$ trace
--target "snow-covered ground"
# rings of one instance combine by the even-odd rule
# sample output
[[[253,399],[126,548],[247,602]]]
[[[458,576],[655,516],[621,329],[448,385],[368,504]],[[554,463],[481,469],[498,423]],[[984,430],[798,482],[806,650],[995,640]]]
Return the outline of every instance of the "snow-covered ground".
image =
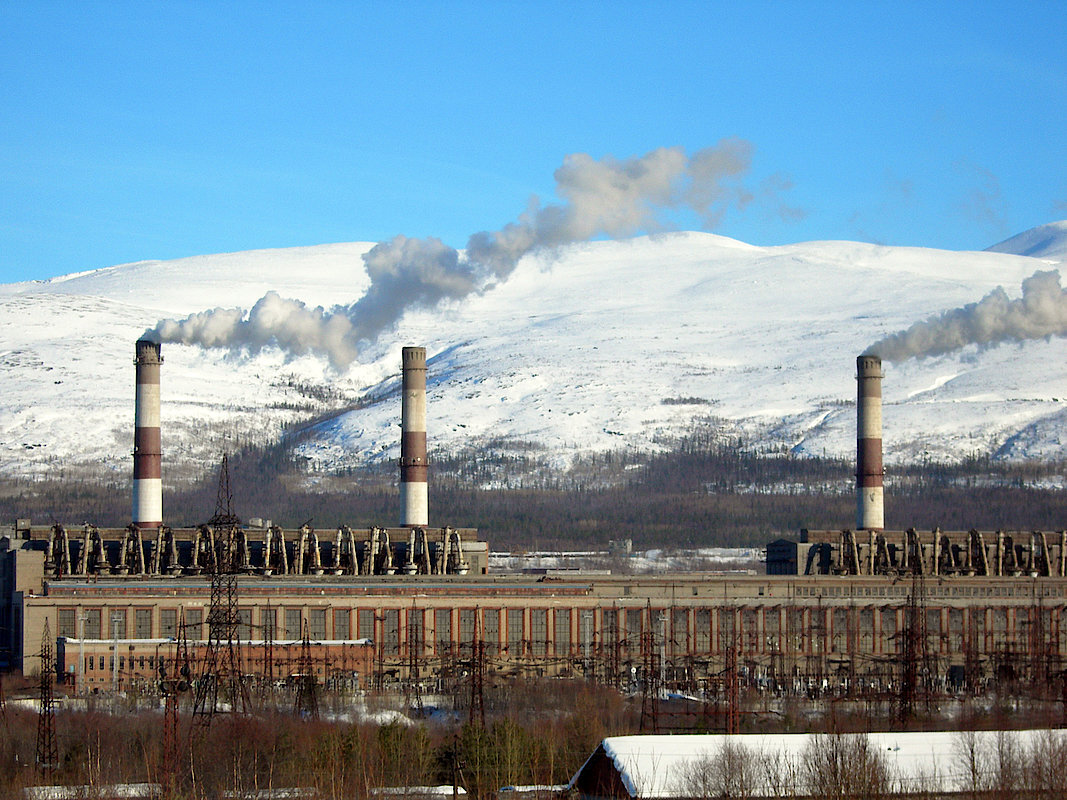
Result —
[[[873,342],[932,314],[978,300],[999,285],[1015,298],[1024,277],[1062,265],[1067,224],[1057,223],[997,246],[1036,254],[952,251],[819,241],[763,249],[716,235],[689,232],[581,244],[524,259],[506,282],[434,309],[409,310],[394,331],[365,350],[361,360],[339,375],[320,357],[287,358],[274,348],[252,355],[164,344],[163,407],[165,480],[215,464],[222,449],[277,438],[287,427],[369,396],[370,404],[317,425],[298,449],[311,468],[329,470],[398,457],[400,348],[422,343],[429,354],[429,431],[431,447],[452,452],[518,451],[564,469],[580,454],[615,449],[663,449],[703,420],[795,452],[850,457],[855,447],[855,357]],[[357,301],[369,283],[360,256],[372,245],[354,243],[228,254],[111,267],[45,281],[0,286],[0,474],[40,476],[83,468],[127,475],[132,464],[133,342],[158,320],[218,306],[247,308],[268,290],[324,307]],[[979,452],[1012,458],[1067,457],[1063,426],[1067,416],[1067,339],[1056,337],[886,365],[884,430],[888,463],[920,458],[957,459]]]
[[[526,570],[608,570],[617,574],[648,574],[704,571],[713,572],[745,572],[763,568],[759,565],[764,559],[764,550],[760,548],[697,548],[693,549],[654,549],[624,553],[614,553],[607,551],[490,552],[489,557],[490,571],[494,573],[520,573]]]

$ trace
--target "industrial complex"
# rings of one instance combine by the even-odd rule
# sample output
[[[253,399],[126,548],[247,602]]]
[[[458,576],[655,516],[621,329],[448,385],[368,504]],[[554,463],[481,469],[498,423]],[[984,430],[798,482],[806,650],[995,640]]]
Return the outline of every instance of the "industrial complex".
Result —
[[[0,530],[0,661],[29,675],[39,671],[44,631],[54,638],[56,670],[79,691],[103,691],[156,681],[157,668],[183,644],[193,664],[210,662],[210,650],[224,645],[236,672],[278,680],[312,668],[318,682],[342,681],[364,688],[443,680],[459,666],[480,676],[584,675],[622,688],[653,679],[685,691],[718,690],[741,683],[804,693],[835,689],[905,697],[920,681],[979,690],[991,681],[1032,680],[1051,687],[1067,670],[1067,532],[884,530],[880,359],[867,354],[858,358],[856,527],[838,531],[808,531],[767,545],[767,574],[672,574],[632,576],[562,571],[536,575],[494,575],[489,572],[488,545],[473,527],[428,524],[425,348],[403,348],[399,526],[286,530],[259,519],[248,525],[222,512],[196,529],[170,529],[162,503],[159,344],[144,340],[136,343],[136,408],[132,519],[128,528],[41,526],[22,519]]]

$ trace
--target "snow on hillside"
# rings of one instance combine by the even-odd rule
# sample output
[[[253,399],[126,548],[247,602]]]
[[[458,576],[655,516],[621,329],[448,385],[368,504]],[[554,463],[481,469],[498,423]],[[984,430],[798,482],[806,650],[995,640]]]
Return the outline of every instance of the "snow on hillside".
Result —
[[[988,248],[992,252],[1015,254],[1038,258],[1067,260],[1067,219],[1035,227]]]
[[[287,426],[368,397],[375,402],[318,425],[299,450],[311,466],[324,470],[398,457],[400,347],[423,343],[429,352],[429,425],[432,447],[453,452],[508,441],[534,443],[547,465],[564,469],[578,453],[618,448],[661,449],[705,418],[768,443],[806,453],[851,457],[854,447],[855,357],[871,343],[934,313],[977,300],[999,284],[1016,297],[1023,278],[1060,261],[994,252],[958,252],[820,241],[764,249],[710,234],[678,233],[613,242],[591,242],[524,259],[508,280],[487,291],[436,309],[411,311],[341,376],[315,356],[288,360],[272,349],[253,356],[164,344],[163,403],[165,481],[215,463],[220,452],[245,442],[275,439]],[[5,475],[41,476],[102,467],[125,479],[132,463],[133,342],[159,319],[215,307],[249,306],[268,290],[324,307],[357,300],[369,283],[360,256],[372,245],[356,243],[229,254],[118,266],[45,281],[0,286],[0,372],[7,390],[0,400],[0,467]],[[925,456],[951,459],[982,451],[1014,458],[1067,456],[1059,422],[1067,417],[1067,340],[1056,338],[886,365],[885,451],[889,463]]]

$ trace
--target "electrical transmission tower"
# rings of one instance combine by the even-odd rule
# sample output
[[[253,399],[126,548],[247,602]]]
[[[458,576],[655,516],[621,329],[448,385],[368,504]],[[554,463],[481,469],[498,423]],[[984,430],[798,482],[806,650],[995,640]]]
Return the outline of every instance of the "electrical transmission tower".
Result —
[[[318,719],[317,684],[313,660],[311,654],[308,621],[303,622],[301,650],[297,674],[297,689],[294,707],[294,711],[296,715],[306,719]]]
[[[925,600],[925,588],[921,574],[913,572],[911,589],[905,606],[900,648],[901,676],[900,691],[898,697],[898,718],[901,723],[907,722],[913,714],[915,702],[920,693],[927,698],[926,679],[929,671],[927,644]]]
[[[211,599],[208,617],[209,636],[203,670],[198,680],[193,712],[195,718],[204,726],[210,725],[211,719],[220,709],[221,699],[232,713],[247,713],[250,709],[249,692],[240,665],[240,618],[238,606],[238,538],[240,519],[233,513],[227,456],[222,459],[215,513],[208,524],[216,534],[223,533],[223,538],[216,540],[216,556],[211,562],[214,566],[211,578]]]
[[[416,710],[417,715],[421,717],[424,711],[421,683],[422,626],[421,622],[416,622],[419,613],[413,601],[407,629],[408,686],[410,695],[408,704]]]
[[[650,610],[649,615],[649,629],[642,633],[641,639],[642,647],[644,688],[639,729],[642,732],[650,731],[654,733],[659,733],[659,697],[661,689],[660,682],[660,659]]]
[[[178,638],[170,673],[168,672],[165,659],[161,658],[158,667],[160,691],[164,699],[163,761],[161,767],[161,780],[164,798],[168,800],[176,796],[179,766],[183,761],[183,752],[179,735],[180,721],[179,708],[181,696],[190,690],[191,677],[184,615],[184,611],[179,619]]]
[[[485,657],[485,643],[481,634],[478,617],[477,609],[474,615],[474,621],[471,646],[471,654],[470,673],[471,689],[469,715],[469,720],[472,724],[475,720],[485,727],[484,690],[484,680],[486,668]]]
[[[217,529],[222,528],[232,528],[240,525],[241,521],[233,510],[233,497],[231,489],[227,455],[223,454],[221,464],[215,511],[212,517],[207,524]]]
[[[55,709],[53,687],[55,668],[53,645],[48,619],[45,619],[40,655],[40,680],[38,725],[36,745],[36,769],[43,779],[49,779],[58,766],[58,754],[55,730]]]

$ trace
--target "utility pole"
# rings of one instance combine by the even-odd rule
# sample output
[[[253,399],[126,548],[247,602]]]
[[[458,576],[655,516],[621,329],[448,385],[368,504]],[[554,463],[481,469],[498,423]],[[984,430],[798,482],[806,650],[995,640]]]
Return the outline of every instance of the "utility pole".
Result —
[[[85,664],[84,653],[85,623],[87,619],[87,613],[83,608],[79,608],[77,619],[80,627],[78,657],[77,683],[76,692],[79,696],[85,694],[84,679]]]
[[[110,617],[112,640],[112,693],[117,696],[118,688],[118,643],[119,635],[118,626],[124,616],[118,612],[113,612]]]

